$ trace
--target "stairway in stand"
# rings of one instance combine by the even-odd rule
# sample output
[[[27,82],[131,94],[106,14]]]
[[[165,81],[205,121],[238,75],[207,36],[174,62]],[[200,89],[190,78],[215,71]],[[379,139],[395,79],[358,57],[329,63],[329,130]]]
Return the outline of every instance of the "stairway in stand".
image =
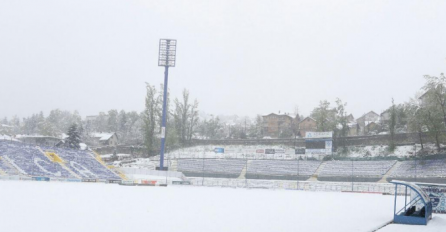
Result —
[[[237,179],[244,179],[246,178],[246,174],[249,164],[250,166],[251,160],[248,160],[247,163],[247,165],[245,165],[241,172],[241,173]]]
[[[307,181],[318,181],[318,179],[317,179],[319,174],[326,164],[326,161],[323,161],[319,166],[315,172]]]
[[[178,160],[170,160],[170,170],[173,171],[177,171],[178,169]]]
[[[383,176],[381,180],[378,181],[378,183],[388,183],[387,180],[387,179],[393,172],[393,171],[397,169],[401,164],[398,160]]]

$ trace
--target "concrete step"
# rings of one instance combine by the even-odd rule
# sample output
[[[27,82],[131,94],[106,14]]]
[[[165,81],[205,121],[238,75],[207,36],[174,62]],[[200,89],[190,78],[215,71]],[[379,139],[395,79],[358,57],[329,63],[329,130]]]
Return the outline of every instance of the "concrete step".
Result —
[[[170,160],[170,168],[168,168],[172,171],[177,171],[178,169],[178,161],[176,160]]]
[[[245,165],[245,166],[242,170],[240,176],[236,179],[246,179],[246,175],[247,169],[251,162],[251,160],[249,160],[247,161],[247,165]]]
[[[318,181],[317,179],[319,174],[326,164],[326,161],[323,161],[316,170],[314,174],[313,172],[313,175],[306,181]]]
[[[378,182],[379,183],[388,183],[387,180],[387,179],[393,172],[393,171],[397,169],[401,164],[398,160],[383,176]]]

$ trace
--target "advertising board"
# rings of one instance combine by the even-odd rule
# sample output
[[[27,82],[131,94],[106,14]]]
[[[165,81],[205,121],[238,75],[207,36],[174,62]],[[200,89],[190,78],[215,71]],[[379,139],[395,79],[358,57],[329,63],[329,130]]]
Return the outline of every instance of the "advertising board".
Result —
[[[275,149],[265,149],[265,154],[275,154]]]
[[[332,138],[333,136],[333,132],[329,131],[331,132],[306,132],[305,137],[306,138]]]
[[[32,180],[37,181],[50,181],[50,178],[48,177],[32,177]]]
[[[446,186],[439,185],[437,186],[433,185],[427,186],[420,185],[421,188],[428,194],[430,199],[431,199],[433,209],[433,213],[446,214]]]

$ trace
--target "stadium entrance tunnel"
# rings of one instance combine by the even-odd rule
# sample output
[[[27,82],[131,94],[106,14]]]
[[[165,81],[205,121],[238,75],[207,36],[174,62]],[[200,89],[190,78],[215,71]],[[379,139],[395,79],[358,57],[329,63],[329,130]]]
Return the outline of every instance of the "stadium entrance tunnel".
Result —
[[[413,183],[402,181],[394,181],[390,182],[395,184],[395,191],[394,214],[394,223],[400,224],[421,225],[427,225],[428,221],[432,218],[432,203],[429,197],[423,189]],[[397,211],[396,205],[398,193],[398,187],[402,186],[404,190],[404,207]],[[407,198],[408,190],[410,190],[411,196],[409,202]]]

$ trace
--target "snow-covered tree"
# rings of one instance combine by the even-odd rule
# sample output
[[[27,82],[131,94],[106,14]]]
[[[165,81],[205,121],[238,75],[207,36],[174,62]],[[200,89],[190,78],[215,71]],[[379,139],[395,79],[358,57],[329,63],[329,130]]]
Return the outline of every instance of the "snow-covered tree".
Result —
[[[335,121],[336,113],[336,109],[334,109],[330,108],[330,104],[328,101],[324,100],[325,101],[320,101],[320,102],[319,106],[314,109],[311,113],[311,117],[315,119],[317,124],[317,130],[320,131],[334,131],[334,130],[336,126],[336,119]]]
[[[145,109],[143,114],[144,126],[143,130],[144,132],[144,143],[149,152],[155,149],[154,145],[155,135],[156,129],[159,124],[161,119],[160,115],[162,98],[158,94],[156,88],[147,83],[146,84],[146,89],[147,91],[145,101]]]
[[[174,100],[175,106],[174,116],[175,124],[175,128],[179,138],[181,144],[184,145],[187,141],[191,139],[194,133],[194,131],[199,119],[198,116],[198,102],[196,99],[192,105],[189,101],[189,91],[185,89],[183,91],[183,98],[181,102],[177,99]]]
[[[81,142],[80,139],[80,135],[76,124],[72,124],[69,128],[67,133],[68,137],[66,139],[66,145],[71,148],[75,149],[79,149],[80,147],[79,143]]]

